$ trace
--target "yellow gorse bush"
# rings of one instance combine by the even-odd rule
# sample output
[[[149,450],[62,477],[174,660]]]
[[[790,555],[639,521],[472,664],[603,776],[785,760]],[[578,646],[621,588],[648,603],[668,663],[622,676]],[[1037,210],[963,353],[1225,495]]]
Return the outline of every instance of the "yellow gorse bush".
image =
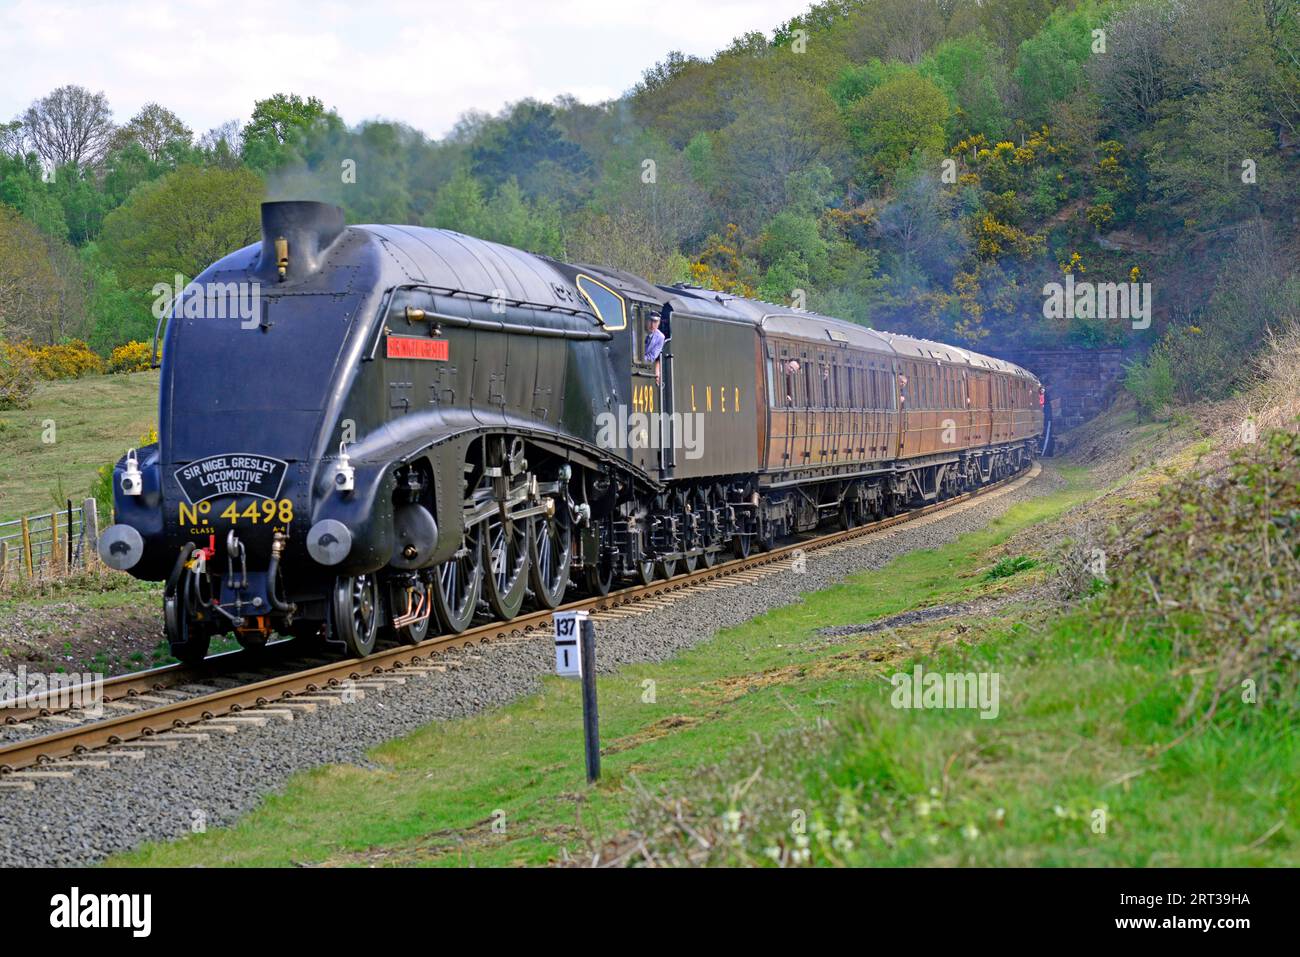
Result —
[[[30,364],[38,377],[48,380],[79,378],[88,374],[101,374],[104,370],[104,362],[83,340],[75,339],[62,343],[37,347],[28,341],[7,346],[11,356]]]
[[[150,369],[152,360],[152,349],[149,343],[138,341],[131,341],[112,350],[108,362],[108,371],[112,373],[124,373],[146,371]]]

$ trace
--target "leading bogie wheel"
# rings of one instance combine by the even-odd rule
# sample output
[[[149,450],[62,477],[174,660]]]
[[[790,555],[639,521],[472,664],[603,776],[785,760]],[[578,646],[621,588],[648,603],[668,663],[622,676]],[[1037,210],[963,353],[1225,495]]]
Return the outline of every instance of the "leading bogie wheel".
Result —
[[[419,644],[428,637],[433,616],[431,588],[423,577],[418,577],[412,582],[393,582],[390,586],[390,617],[394,621],[401,615],[418,614],[423,616],[400,626],[387,625],[384,630],[387,636],[402,644],[411,645]]]
[[[358,657],[365,657],[373,652],[378,636],[383,610],[376,578],[372,573],[337,578],[334,584],[331,603],[331,631],[335,640],[341,640],[349,654]]]
[[[173,588],[164,591],[164,630],[172,656],[182,663],[191,664],[201,662],[208,653],[212,632],[206,623],[193,621],[187,598],[194,586],[193,573],[187,568],[182,568]]]

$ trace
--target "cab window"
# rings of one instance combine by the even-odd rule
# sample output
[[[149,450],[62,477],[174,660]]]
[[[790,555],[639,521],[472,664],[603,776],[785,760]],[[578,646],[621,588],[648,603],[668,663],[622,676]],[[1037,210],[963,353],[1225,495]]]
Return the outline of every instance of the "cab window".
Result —
[[[578,289],[591,306],[601,323],[609,330],[619,330],[627,327],[627,315],[626,304],[623,298],[611,288],[589,276],[579,275],[575,281]]]
[[[656,314],[651,312],[650,308],[641,303],[633,303],[627,308],[631,316],[634,336],[634,346],[632,352],[632,361],[634,365],[652,371],[654,367],[654,361],[646,362],[644,357],[648,333],[647,325],[651,317]],[[661,321],[659,332],[664,332]]]

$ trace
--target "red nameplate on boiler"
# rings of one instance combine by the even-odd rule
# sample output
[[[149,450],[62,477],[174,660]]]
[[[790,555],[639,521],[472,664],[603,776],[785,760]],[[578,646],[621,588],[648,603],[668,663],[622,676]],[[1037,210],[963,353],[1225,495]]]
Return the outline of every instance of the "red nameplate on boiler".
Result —
[[[449,360],[449,341],[442,339],[431,339],[416,337],[391,336],[387,337],[387,357],[442,361]]]

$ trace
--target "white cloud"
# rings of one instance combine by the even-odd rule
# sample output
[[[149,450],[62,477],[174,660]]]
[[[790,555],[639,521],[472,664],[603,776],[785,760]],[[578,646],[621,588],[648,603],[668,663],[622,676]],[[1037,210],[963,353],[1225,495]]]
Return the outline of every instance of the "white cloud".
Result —
[[[291,0],[178,0],[168,3],[112,3],[99,0],[0,0],[0,120],[11,117],[60,84],[74,83],[106,93],[120,123],[152,99],[173,110],[198,133],[231,119],[246,120],[255,101],[280,91],[318,96],[351,123],[378,116],[399,119],[438,137],[447,132],[460,114],[472,108],[496,113],[505,103],[529,96],[544,100],[569,92],[589,103],[614,97],[631,87],[648,67],[674,49],[708,57],[743,32],[766,32],[805,9],[811,0],[658,0],[651,4],[601,0],[552,0],[532,3],[504,0],[373,0],[366,2]]]

